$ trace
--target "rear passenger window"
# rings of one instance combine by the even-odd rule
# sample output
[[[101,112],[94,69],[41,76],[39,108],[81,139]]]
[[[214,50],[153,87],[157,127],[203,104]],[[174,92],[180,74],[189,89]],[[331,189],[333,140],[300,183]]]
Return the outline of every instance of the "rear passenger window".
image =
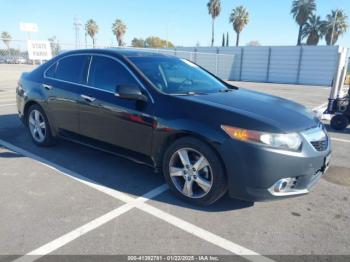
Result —
[[[124,84],[129,84],[138,85],[136,81],[132,76],[128,70],[126,70],[124,66],[118,62],[110,58],[98,56],[93,56],[92,61],[90,69],[88,85],[94,87],[108,91],[114,92],[117,85]]]
[[[83,75],[87,60],[87,56],[83,55],[75,55],[77,56],[72,56],[65,58],[64,58],[58,62],[58,65],[56,71],[55,78],[66,81],[77,83],[81,83],[82,81]]]
[[[56,73],[57,63],[55,63],[46,71],[45,76],[48,77],[54,78]]]

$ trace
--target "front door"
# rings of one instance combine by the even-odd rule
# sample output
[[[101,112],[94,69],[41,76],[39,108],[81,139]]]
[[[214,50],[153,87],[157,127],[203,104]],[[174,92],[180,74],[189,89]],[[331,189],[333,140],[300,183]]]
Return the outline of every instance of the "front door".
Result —
[[[87,85],[82,91],[80,97],[80,103],[79,132],[83,135],[92,138],[147,155],[151,152],[153,117],[152,118],[153,107],[150,101],[146,102],[121,99],[115,95],[115,89],[117,85],[124,84],[140,85],[122,63],[118,60],[108,57],[96,55],[92,57]]]

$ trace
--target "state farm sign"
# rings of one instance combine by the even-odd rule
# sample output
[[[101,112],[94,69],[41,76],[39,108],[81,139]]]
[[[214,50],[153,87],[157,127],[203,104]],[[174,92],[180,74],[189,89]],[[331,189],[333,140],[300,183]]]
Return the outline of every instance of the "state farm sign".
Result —
[[[48,60],[52,58],[51,46],[49,41],[41,40],[28,40],[27,43],[28,53],[29,59],[34,60]]]

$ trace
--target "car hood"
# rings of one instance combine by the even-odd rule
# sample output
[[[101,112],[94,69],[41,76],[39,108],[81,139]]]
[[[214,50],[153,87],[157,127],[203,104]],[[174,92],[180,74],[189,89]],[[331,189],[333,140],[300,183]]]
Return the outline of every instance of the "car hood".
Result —
[[[303,106],[299,104],[286,99],[240,88],[226,93],[217,93],[204,95],[186,96],[186,99],[199,103],[203,103],[236,113],[237,114],[244,115],[248,117],[253,118],[271,125],[284,132],[294,132],[304,130],[316,126],[319,121],[312,113]]]

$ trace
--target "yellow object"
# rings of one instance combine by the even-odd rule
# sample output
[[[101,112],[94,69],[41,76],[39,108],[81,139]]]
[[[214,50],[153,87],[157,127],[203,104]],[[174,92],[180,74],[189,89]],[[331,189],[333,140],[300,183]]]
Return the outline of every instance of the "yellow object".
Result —
[[[348,85],[350,85],[350,74],[346,76],[345,84]]]
[[[243,141],[251,140],[254,141],[258,141],[260,140],[260,136],[259,132],[243,129],[230,126],[226,126],[224,125],[220,127],[232,138]]]

